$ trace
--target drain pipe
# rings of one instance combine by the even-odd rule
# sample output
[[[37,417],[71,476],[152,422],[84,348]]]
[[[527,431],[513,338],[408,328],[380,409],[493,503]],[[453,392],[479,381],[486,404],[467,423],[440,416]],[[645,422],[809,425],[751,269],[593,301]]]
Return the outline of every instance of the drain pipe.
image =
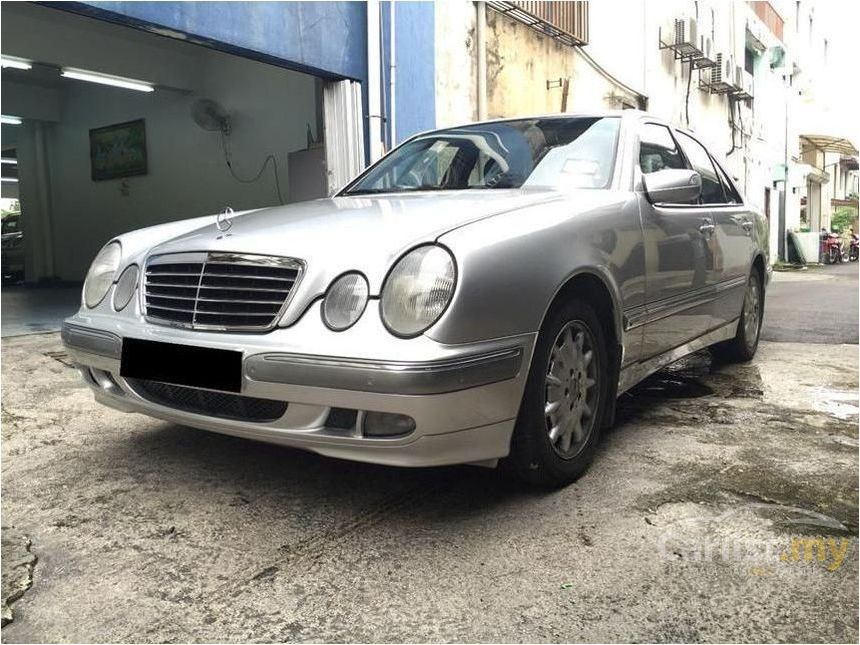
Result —
[[[476,1],[476,35],[477,57],[477,98],[478,120],[487,120],[487,89],[486,85],[487,69],[486,46],[486,3],[482,0]]]
[[[396,13],[396,4],[395,0],[389,0],[389,91],[390,97],[388,118],[390,138],[390,148],[394,148],[397,144],[396,137],[396,121],[395,117],[396,113],[396,96],[395,92],[396,70],[396,44],[395,35]]]
[[[381,110],[380,51],[380,23],[379,0],[367,0],[366,6],[367,16],[367,35],[368,121],[370,162],[374,163],[382,156],[381,123],[382,118]]]

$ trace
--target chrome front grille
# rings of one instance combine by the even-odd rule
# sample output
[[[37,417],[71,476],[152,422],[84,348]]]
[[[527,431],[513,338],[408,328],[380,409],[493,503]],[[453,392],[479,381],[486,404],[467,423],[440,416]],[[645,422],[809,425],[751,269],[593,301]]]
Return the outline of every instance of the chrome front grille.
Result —
[[[147,261],[144,279],[144,307],[146,318],[153,322],[197,329],[227,331],[264,331],[274,327],[288,304],[303,271],[303,262],[292,258],[217,252],[204,253],[182,253],[153,256]]]

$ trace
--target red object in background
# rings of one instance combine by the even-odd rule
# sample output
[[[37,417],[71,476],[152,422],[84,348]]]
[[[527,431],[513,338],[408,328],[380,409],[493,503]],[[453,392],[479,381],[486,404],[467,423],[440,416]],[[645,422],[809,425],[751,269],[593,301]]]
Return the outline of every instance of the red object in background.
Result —
[[[841,240],[838,234],[833,233],[822,234],[821,249],[821,253],[824,259],[824,263],[829,264],[833,264],[843,261],[842,247]]]

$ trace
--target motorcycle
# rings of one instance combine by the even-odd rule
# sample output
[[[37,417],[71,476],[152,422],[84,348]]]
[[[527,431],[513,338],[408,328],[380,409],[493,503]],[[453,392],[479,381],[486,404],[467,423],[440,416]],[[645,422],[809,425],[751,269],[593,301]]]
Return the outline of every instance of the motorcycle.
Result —
[[[841,241],[839,235],[835,233],[829,233],[822,237],[822,253],[825,264],[834,264],[838,262],[841,263],[843,260],[843,255]]]
[[[858,261],[858,254],[860,253],[860,249],[858,249],[858,234],[852,234],[851,236],[849,248],[848,259],[851,263],[852,262]]]

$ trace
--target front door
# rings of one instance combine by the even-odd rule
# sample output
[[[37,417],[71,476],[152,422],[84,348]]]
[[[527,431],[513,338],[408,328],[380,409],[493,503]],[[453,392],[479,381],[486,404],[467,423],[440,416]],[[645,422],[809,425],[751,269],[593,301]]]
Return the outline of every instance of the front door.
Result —
[[[714,159],[700,142],[683,132],[677,132],[677,138],[692,167],[702,175],[703,187],[701,200],[714,219],[715,229],[712,247],[715,255],[714,300],[712,327],[722,326],[738,318],[741,311],[754,250],[753,229],[756,220],[753,213],[744,205],[738,192],[721,166]]]
[[[644,328],[642,358],[646,359],[678,347],[703,334],[712,327],[716,256],[714,244],[715,223],[710,211],[700,204],[652,205],[641,191],[639,197],[645,245],[646,267],[646,306],[638,321]],[[690,168],[671,131],[664,124],[647,123],[640,128],[640,169],[647,181],[647,174],[666,168]]]

